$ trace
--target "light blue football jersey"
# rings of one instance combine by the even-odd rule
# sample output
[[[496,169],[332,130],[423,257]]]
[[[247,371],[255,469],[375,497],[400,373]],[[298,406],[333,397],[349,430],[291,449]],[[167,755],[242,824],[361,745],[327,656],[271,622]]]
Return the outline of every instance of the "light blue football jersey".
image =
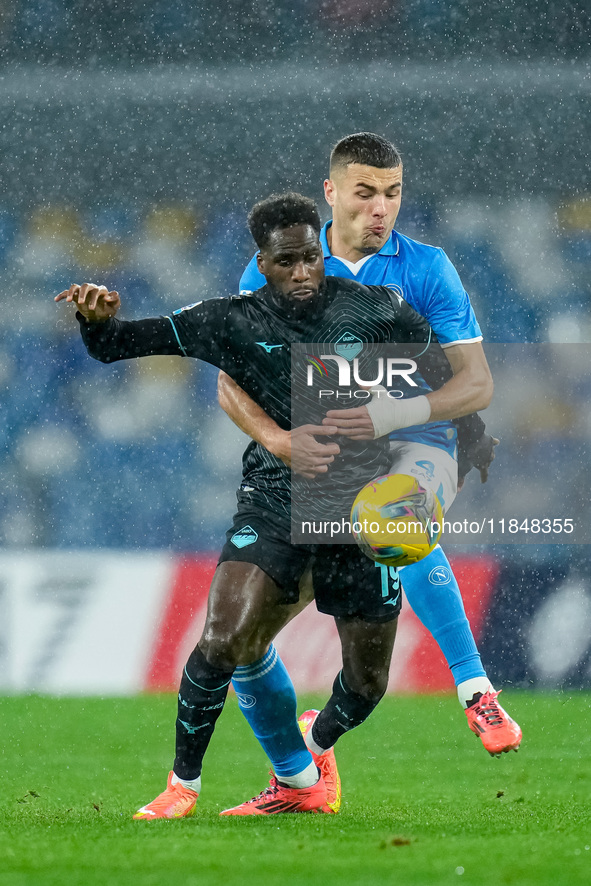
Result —
[[[428,320],[443,347],[458,342],[473,342],[482,340],[482,334],[471,305],[469,298],[453,265],[442,249],[415,241],[395,231],[378,253],[373,254],[354,265],[332,255],[328,246],[326,232],[332,222],[328,222],[323,228],[320,235],[327,275],[349,278],[366,285],[385,285],[401,295],[414,309]],[[240,292],[253,291],[265,285],[265,280],[258,270],[255,255],[245,270],[240,281]]]
[[[420,314],[428,320],[443,347],[459,342],[468,343],[482,341],[482,334],[468,296],[452,263],[442,249],[421,243],[394,231],[380,251],[363,259],[355,265],[333,256],[328,245],[326,233],[332,222],[330,221],[321,229],[320,238],[327,275],[352,279],[362,284],[387,286],[400,295]],[[451,422],[435,422],[422,426],[396,430],[390,436],[390,440],[409,440],[437,446],[456,456],[456,432]],[[255,291],[265,285],[265,279],[258,269],[255,254],[240,279],[240,293]]]

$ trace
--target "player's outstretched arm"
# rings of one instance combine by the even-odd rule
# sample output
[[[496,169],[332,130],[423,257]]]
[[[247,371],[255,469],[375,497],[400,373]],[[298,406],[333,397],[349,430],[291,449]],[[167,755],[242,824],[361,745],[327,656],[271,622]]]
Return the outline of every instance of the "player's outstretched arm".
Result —
[[[108,291],[106,287],[87,283],[83,284],[72,284],[69,289],[58,294],[53,301],[76,305],[81,337],[90,356],[104,363],[109,363],[120,360],[153,355],[178,355],[199,357],[207,360],[213,337],[209,333],[201,339],[197,334],[189,353],[182,343],[170,317],[157,317],[126,321],[119,320],[116,316],[121,304],[117,291]],[[198,353],[198,346],[205,339],[207,346]]]
[[[444,352],[452,368],[453,376],[438,389],[417,398],[398,400],[389,398],[383,388],[377,389],[369,405],[348,409],[328,411],[324,423],[337,426],[339,434],[356,439],[367,439],[383,436],[397,429],[423,424],[429,421],[449,420],[474,413],[488,406],[492,397],[493,382],[481,343],[471,343],[464,345],[454,345]]]
[[[86,320],[91,323],[104,322],[115,317],[121,304],[118,292],[109,290],[104,286],[87,283],[82,284],[72,284],[69,289],[61,292],[55,297],[54,302],[66,301],[64,302],[75,304],[79,313],[83,315]]]
[[[245,433],[299,474],[310,479],[326,471],[340,450],[337,444],[333,443],[324,444],[317,441],[316,436],[329,436],[336,433],[336,427],[307,425],[288,431],[280,428],[250,396],[224,372],[220,372],[218,379],[218,399],[223,409],[237,426]]]

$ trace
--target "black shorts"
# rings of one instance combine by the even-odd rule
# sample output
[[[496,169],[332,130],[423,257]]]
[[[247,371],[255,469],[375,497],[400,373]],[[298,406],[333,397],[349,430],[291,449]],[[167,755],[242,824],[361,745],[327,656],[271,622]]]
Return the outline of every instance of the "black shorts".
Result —
[[[401,586],[399,574],[395,568],[376,563],[364,555],[356,544],[326,545],[293,545],[290,540],[290,522],[258,506],[241,504],[226,535],[226,540],[218,562],[239,561],[256,565],[268,575],[282,591],[281,603],[290,604],[298,601],[300,580],[307,568],[311,568],[315,600],[318,611],[337,617],[359,618],[371,622],[387,622],[397,617],[401,607]]]

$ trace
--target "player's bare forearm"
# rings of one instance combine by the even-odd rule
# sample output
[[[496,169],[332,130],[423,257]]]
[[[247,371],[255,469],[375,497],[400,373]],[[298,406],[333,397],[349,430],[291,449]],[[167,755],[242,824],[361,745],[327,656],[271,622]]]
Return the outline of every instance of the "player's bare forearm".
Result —
[[[86,283],[82,284],[72,284],[68,290],[63,291],[56,296],[54,302],[64,301],[75,305],[79,313],[90,323],[97,323],[104,322],[115,317],[120,307],[120,301],[119,294],[115,291],[110,291],[104,286]]]
[[[431,409],[430,421],[447,420],[461,417],[487,408],[491,401],[493,393],[493,381],[481,343],[472,343],[465,345],[455,345],[444,350],[453,371],[453,377],[438,390],[430,392],[427,396]]]
[[[226,373],[220,372],[218,379],[218,398],[221,406],[236,425],[253,439],[275,455],[295,472],[309,479],[313,479],[318,473],[325,473],[339,451],[338,445],[333,443],[323,444],[315,437],[336,434],[336,428],[307,425],[288,431],[283,429],[238,385]]]
[[[429,421],[449,420],[472,414],[488,406],[492,397],[493,382],[482,347],[478,342],[468,345],[455,345],[445,351],[454,375],[438,389],[414,400],[387,400],[385,389],[379,387],[373,390],[373,396],[369,407],[361,406],[348,409],[328,411],[324,423],[337,426],[339,434],[358,440],[371,439],[400,428],[422,424]]]
[[[218,376],[218,400],[222,408],[231,419],[242,431],[290,466],[291,462],[291,445],[290,432],[283,429],[229,376],[225,372],[221,371]]]

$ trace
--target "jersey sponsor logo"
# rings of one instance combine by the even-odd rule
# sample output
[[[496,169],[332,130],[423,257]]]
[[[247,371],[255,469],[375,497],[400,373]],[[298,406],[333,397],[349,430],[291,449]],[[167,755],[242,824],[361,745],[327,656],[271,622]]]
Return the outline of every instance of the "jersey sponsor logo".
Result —
[[[190,310],[199,305],[202,304],[202,300],[197,302],[192,303],[174,311],[173,312],[173,316],[178,315],[185,311]]]
[[[282,344],[269,344],[266,342],[254,342],[263,348],[266,352],[268,354],[272,353],[273,350],[282,348],[285,346]]]
[[[249,524],[236,532],[230,540],[236,547],[240,549],[255,543],[258,538],[258,534]]]
[[[452,579],[452,575],[450,569],[445,566],[438,566],[431,570],[428,577],[429,582],[436,585],[444,585],[450,583]]]
[[[420,460],[415,462],[416,468],[411,469],[411,473],[419,477],[424,477],[429,482],[433,481],[435,468],[434,463],[428,460]]]
[[[255,706],[257,701],[255,697],[251,695],[243,694],[236,693],[237,699],[240,707],[244,709],[249,709]]]
[[[351,332],[345,332],[337,341],[334,346],[335,352],[340,356],[344,357],[347,361],[351,361],[360,353],[363,348],[363,344],[362,340]]]

